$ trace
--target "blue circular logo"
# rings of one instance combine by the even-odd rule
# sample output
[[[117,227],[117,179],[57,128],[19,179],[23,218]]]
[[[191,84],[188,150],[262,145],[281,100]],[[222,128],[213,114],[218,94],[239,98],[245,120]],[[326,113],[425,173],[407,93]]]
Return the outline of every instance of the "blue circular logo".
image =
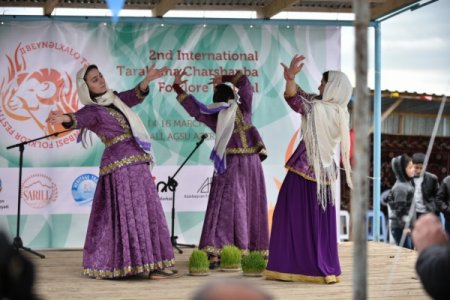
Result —
[[[82,174],[75,179],[72,185],[72,195],[76,203],[80,205],[84,205],[89,204],[92,202],[96,188],[98,180],[98,176],[91,174]]]

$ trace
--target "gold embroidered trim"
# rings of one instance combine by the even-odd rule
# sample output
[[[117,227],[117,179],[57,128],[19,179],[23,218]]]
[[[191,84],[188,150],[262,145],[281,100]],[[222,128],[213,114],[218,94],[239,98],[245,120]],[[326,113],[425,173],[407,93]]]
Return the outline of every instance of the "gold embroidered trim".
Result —
[[[105,139],[102,135],[101,138],[102,142],[104,143],[106,147],[109,147],[115,144],[124,140],[132,137],[133,135],[130,133],[125,133],[120,135],[119,135],[111,139]]]
[[[175,260],[174,259],[168,260],[160,262],[138,266],[133,267],[129,266],[122,269],[115,269],[112,271],[92,269],[87,268],[83,269],[83,275],[91,277],[100,278],[112,278],[123,277],[127,276],[134,275],[146,272],[150,272],[156,269],[161,269],[171,267],[175,264]]]
[[[259,153],[260,155],[267,156],[267,152],[263,145],[261,141],[259,141],[255,146],[251,147],[243,148],[244,147],[238,148],[227,148],[226,151],[227,154],[250,154]]]
[[[177,96],[177,101],[178,99],[179,103],[182,103],[188,95],[186,93],[182,93],[184,94],[181,94]]]
[[[149,89],[148,87],[146,91],[142,91],[139,86],[140,86],[140,82],[134,89],[135,93],[137,97],[140,101],[141,102],[143,101],[148,94],[149,93]]]
[[[130,126],[124,116],[117,111],[117,110],[113,108],[107,107],[108,112],[119,122],[121,127],[124,129],[125,133],[131,132]]]
[[[207,246],[201,249],[202,250],[208,253],[216,256],[220,256],[221,252],[222,252],[222,248],[220,248],[212,246]],[[251,250],[253,252],[258,252],[262,254],[266,257],[268,257],[269,251],[270,250]],[[241,255],[248,255],[250,252],[251,251],[248,249],[240,249],[241,253]]]
[[[290,166],[286,166],[286,169],[301,176],[302,177],[310,181],[317,182],[315,178],[311,177],[300,171],[295,169],[294,168]]]
[[[297,170],[290,166],[286,166],[286,169],[293,172],[310,181],[317,182],[317,179],[311,177],[302,172]],[[326,185],[330,185],[332,183],[328,182],[323,183]]]
[[[286,281],[306,282],[311,283],[318,283],[327,284],[336,283],[340,282],[340,277],[335,275],[319,276],[311,276],[296,274],[276,272],[275,271],[265,270],[263,274],[266,278],[267,279],[272,279]]]
[[[118,168],[122,167],[126,165],[129,165],[133,163],[141,161],[143,162],[147,162],[151,161],[151,156],[148,154],[142,154],[138,155],[134,155],[129,157],[124,158],[101,168],[100,169],[100,175],[104,175],[113,171]]]
[[[246,133],[246,128],[252,128],[247,126],[246,126],[243,115],[239,107],[238,108],[236,114],[236,129],[239,133],[241,139],[242,147],[244,148],[248,148],[248,143]]]
[[[253,124],[245,124],[241,126],[239,127],[241,128],[235,128],[233,131],[233,133],[237,133],[242,131],[243,130],[245,131],[250,129],[255,126],[251,125]]]

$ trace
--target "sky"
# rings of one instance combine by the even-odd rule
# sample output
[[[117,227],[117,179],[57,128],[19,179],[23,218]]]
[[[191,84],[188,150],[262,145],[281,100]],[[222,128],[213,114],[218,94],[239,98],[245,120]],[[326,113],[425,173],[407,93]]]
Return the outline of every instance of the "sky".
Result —
[[[408,10],[381,23],[381,89],[384,90],[413,92],[442,95],[450,95],[450,23],[448,19],[450,12],[450,0],[439,0],[414,11]],[[342,71],[348,74],[350,79],[354,85],[354,27],[343,27],[341,38],[341,63]],[[167,17],[231,17],[256,18],[256,12],[238,12],[169,11]],[[348,20],[353,18],[353,14],[326,14],[298,13],[282,13],[274,17],[280,19],[294,19],[298,18]],[[368,39],[369,61],[368,86],[374,89],[374,30],[370,27]],[[110,10],[79,10],[58,8],[53,14],[60,15],[95,15],[106,16],[110,15]],[[38,14],[42,14],[42,9],[6,8],[0,8],[0,14]],[[122,11],[121,16],[141,16],[151,17],[150,11],[145,12],[141,11]],[[429,0],[421,0],[422,5]]]
[[[381,89],[415,92],[450,96],[450,23],[449,19],[450,11],[450,0],[440,0],[413,11],[407,11],[381,22]],[[354,37],[354,31],[352,27],[342,28],[342,51],[341,55],[343,71],[354,76]],[[368,79],[369,86],[373,88],[374,69],[374,51],[371,51],[369,62],[370,71]],[[369,38],[369,49],[373,50],[374,36],[372,28]]]

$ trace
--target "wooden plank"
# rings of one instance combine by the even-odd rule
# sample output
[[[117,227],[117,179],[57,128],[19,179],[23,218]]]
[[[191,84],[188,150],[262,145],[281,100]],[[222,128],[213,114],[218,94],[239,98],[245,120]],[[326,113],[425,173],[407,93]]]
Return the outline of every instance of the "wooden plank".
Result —
[[[189,299],[195,290],[211,281],[222,280],[228,278],[247,280],[256,284],[273,295],[275,299],[305,299],[322,300],[327,299],[346,300],[352,298],[352,276],[353,242],[347,242],[339,244],[339,249],[342,274],[340,283],[331,285],[323,285],[275,281],[262,278],[244,278],[241,273],[226,273],[218,271],[212,272],[210,276],[204,277],[184,276],[180,278],[171,280],[148,280],[146,276],[134,277],[124,280],[97,280],[84,277],[81,273],[82,250],[65,251],[38,251],[47,256],[44,260],[23,251],[35,264],[37,281],[35,287],[36,293],[39,298],[48,300],[57,299],[158,299]],[[384,243],[368,242],[368,299],[403,299],[408,300],[415,299],[428,299],[414,271],[414,265],[417,255],[415,251],[410,250]],[[176,252],[177,269],[184,274],[188,272],[187,264],[192,249],[183,248],[184,253],[180,255]],[[392,270],[392,283],[387,291],[389,276]]]
[[[394,12],[401,9],[402,8],[412,4],[416,2],[419,2],[421,0],[388,0],[390,1],[386,1],[382,4],[377,5],[373,7],[370,11],[370,20],[374,20]]]
[[[52,13],[55,7],[59,5],[60,0],[46,0],[46,1],[43,8],[45,17],[46,16],[51,16]]]
[[[153,12],[153,16],[159,17],[163,17],[168,11],[175,8],[179,1],[180,0],[167,0],[163,1],[159,1],[161,2],[152,10]]]
[[[273,1],[268,5],[261,9],[257,11],[257,18],[269,19],[275,15],[279,13],[298,1],[299,0],[280,0],[278,1]]]

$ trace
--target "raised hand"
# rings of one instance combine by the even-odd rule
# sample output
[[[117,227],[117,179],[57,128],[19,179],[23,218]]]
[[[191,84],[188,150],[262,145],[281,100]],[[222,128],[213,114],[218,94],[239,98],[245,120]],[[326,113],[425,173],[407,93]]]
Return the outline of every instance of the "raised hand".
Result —
[[[153,64],[149,66],[147,70],[147,74],[145,80],[149,82],[156,79],[166,75],[167,71],[168,71],[168,67],[164,67],[159,69],[157,68],[155,68],[155,64]]]
[[[283,63],[281,63],[282,68],[283,66],[284,72],[284,77],[286,81],[291,81],[295,79],[295,75],[299,73],[302,69],[304,65],[303,61],[305,60],[305,56],[296,54],[291,61],[290,66],[288,67]]]
[[[146,76],[141,82],[139,86],[141,90],[141,91],[145,91],[148,89],[149,83],[149,82],[161,77],[167,74],[168,68],[164,67],[160,69],[155,68],[155,64],[154,63],[148,67]]]
[[[70,117],[64,114],[60,111],[50,111],[50,112],[46,120],[50,125],[57,125],[63,123],[70,122]]]
[[[174,84],[175,84],[181,85],[187,82],[187,80],[183,80],[183,76],[187,75],[185,69],[181,70],[179,70],[179,69],[174,71]]]

